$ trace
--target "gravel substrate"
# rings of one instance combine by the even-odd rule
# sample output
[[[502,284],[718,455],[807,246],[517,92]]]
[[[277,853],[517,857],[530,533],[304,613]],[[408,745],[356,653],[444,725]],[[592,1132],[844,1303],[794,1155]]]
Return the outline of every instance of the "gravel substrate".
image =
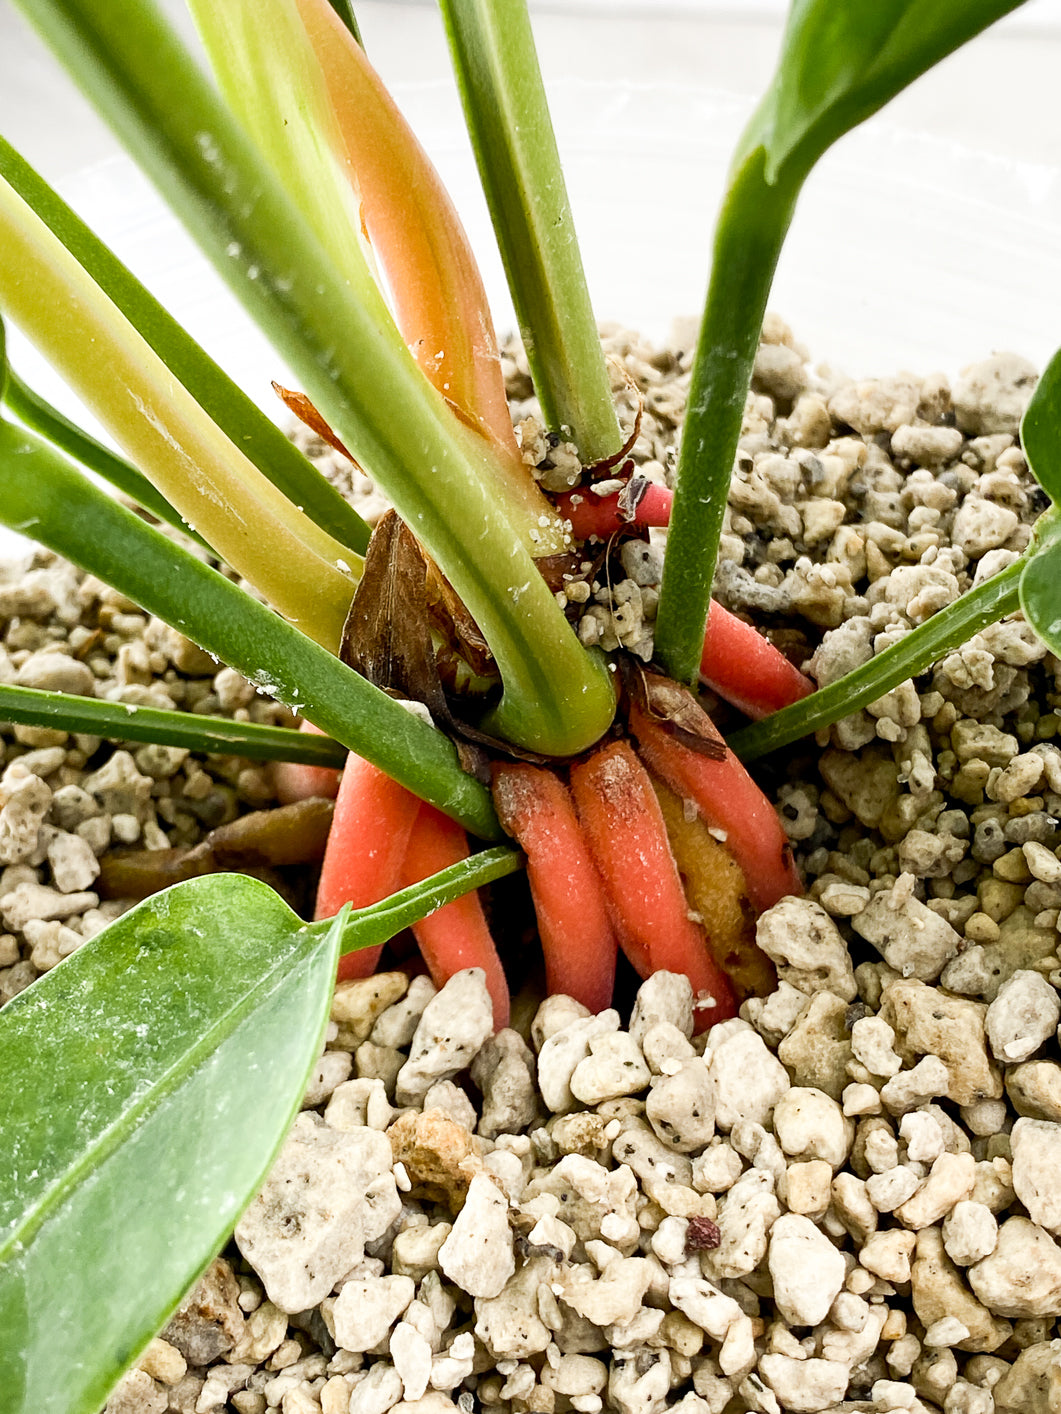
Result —
[[[463,972],[439,991],[398,971],[339,986],[326,1052],[281,1159],[225,1254],[106,1406],[111,1413],[456,1414],[598,1414],[838,1411],[1048,1414],[1061,1404],[1061,1056],[1058,1051],[1061,768],[1058,665],[1018,618],[998,626],[774,766],[779,804],[809,890],[762,916],[757,937],[779,971],[776,991],[694,1040],[689,985],[664,973],[643,986],[629,1018],[554,997],[495,1037],[481,975]],[[1014,435],[1035,372],[1013,355],[988,358],[950,385],[942,375],[853,383],[813,369],[781,321],[769,320],[746,417],[716,590],[729,609],[750,614],[822,683],[861,663],[1021,551],[1042,504]],[[5,729],[0,819],[0,1000],[20,990],[125,906],[93,891],[100,855],[114,844],[164,849],[272,798],[267,768],[18,727]],[[0,584],[0,679],[140,702],[284,721],[283,711],[105,587],[46,557]],[[613,331],[608,350],[645,399],[635,457],[650,477],[668,478],[688,370],[688,330],[660,352]],[[654,590],[631,572],[630,582],[567,591],[571,604],[587,604],[582,637],[650,656]],[[570,454],[541,436],[517,354],[508,369],[526,452],[556,489],[575,472]]]

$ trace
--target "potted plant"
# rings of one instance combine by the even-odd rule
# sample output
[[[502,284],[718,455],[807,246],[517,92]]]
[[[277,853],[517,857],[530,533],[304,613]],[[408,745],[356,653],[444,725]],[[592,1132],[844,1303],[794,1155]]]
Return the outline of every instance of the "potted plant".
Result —
[[[350,753],[324,864],[316,923],[306,924],[259,881],[213,873],[146,900],[5,1008],[0,1027],[5,1066],[31,1076],[13,1100],[0,1295],[20,1407],[43,1407],[41,1301],[67,1303],[80,1354],[51,1407],[92,1408],[218,1248],[273,1158],[320,1047],[335,971],[447,902],[524,865],[509,845],[468,852],[461,829],[492,845],[508,831],[524,850],[552,987],[606,1005],[617,940],[642,976],[664,968],[690,977],[705,1026],[736,1011],[733,965],[692,925],[648,771],[723,832],[759,910],[798,888],[774,812],[740,765],[869,705],[1019,605],[1046,643],[1058,647],[1055,513],[1043,515],[1027,552],[840,680],[817,692],[752,628],[709,603],[727,494],[772,273],[805,177],[830,144],[1013,4],[984,0],[956,15],[945,6],[794,4],[776,77],[738,147],[718,225],[673,494],[633,476],[585,289],[525,10],[484,0],[442,4],[462,94],[547,430],[578,450],[567,481],[535,482],[513,437],[482,287],[444,194],[364,57],[349,8],[312,0],[193,7],[224,96],[219,99],[148,5],[37,1],[30,15],[149,169],[303,382],[291,403],[383,485],[400,516],[375,538],[11,148],[0,146],[0,311],[29,331],[129,452],[124,463],[60,420],[3,365],[9,418],[0,426],[1,516],[113,586],[300,713],[328,737],[190,723],[2,688],[4,716],[84,732],[255,752],[319,769]],[[596,592],[587,544],[670,521],[650,666],[586,645],[577,607]],[[53,1291],[57,1252],[76,1233],[85,1281],[137,1254],[152,1280],[99,1300]],[[1046,371],[1024,425],[1024,448],[1047,494],[1054,484],[1057,364]],[[431,969],[447,976],[456,957],[492,969],[489,940],[470,922],[420,936]],[[182,547],[88,483],[67,457],[104,472],[159,521],[194,532],[204,553]],[[757,720],[724,743],[689,689],[703,678]],[[189,1117],[205,1115],[231,1138],[222,1157],[180,1151]],[[116,1192],[158,1175],[141,1222],[108,1223]],[[395,313],[389,313],[361,238],[382,265]],[[366,863],[357,845],[369,829],[388,849]],[[495,1019],[506,1019],[504,976],[493,972]],[[428,706],[433,725],[395,698]]]

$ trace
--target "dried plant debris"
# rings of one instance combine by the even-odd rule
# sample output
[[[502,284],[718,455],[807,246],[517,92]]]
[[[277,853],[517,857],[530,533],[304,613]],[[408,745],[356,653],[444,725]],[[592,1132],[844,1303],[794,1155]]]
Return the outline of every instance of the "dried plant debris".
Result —
[[[280,1163],[228,1249],[110,1400],[109,1413],[456,1414],[638,1414],[816,1413],[1045,1414],[1061,1402],[1061,1059],[1059,666],[1017,617],[986,631],[926,673],[774,763],[777,802],[809,889],[761,917],[757,937],[779,980],[706,1038],[692,1039],[688,984],[662,973],[643,986],[625,1027],[616,1011],[592,1017],[568,998],[515,1007],[515,1028],[491,1037],[481,976],[466,972],[442,989],[398,971],[339,986],[326,1048]],[[781,321],[768,319],[747,411],[715,592],[729,609],[751,616],[822,683],[859,664],[1022,550],[1042,502],[1018,447],[1017,423],[1034,375],[1022,360],[998,354],[949,381],[908,375],[858,384],[815,369]],[[99,900],[98,861],[114,847],[193,849],[216,825],[271,803],[267,767],[8,727],[0,780],[0,997],[12,995],[124,906]],[[103,586],[47,556],[0,582],[0,679],[281,722],[283,711]],[[559,585],[572,614],[649,658],[659,555],[655,534],[591,553]],[[694,331],[683,325],[663,350],[618,329],[605,335],[618,390],[635,383],[642,417],[630,456],[651,482],[670,478]],[[509,348],[506,369],[524,453],[559,490],[584,476],[573,449],[543,433],[520,352]],[[331,475],[358,483],[361,510],[382,510],[371,484],[318,444]],[[641,591],[639,620],[616,593],[625,578]]]

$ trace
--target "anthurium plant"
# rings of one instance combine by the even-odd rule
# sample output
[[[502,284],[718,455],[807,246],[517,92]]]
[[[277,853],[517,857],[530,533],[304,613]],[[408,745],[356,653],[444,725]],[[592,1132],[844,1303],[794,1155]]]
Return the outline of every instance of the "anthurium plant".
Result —
[[[481,965],[500,1027],[508,1020],[507,981],[474,890],[525,866],[550,987],[606,1007],[619,948],[641,975],[666,967],[691,977],[702,1027],[734,1013],[744,995],[770,984],[747,937],[746,919],[800,886],[772,807],[741,764],[856,711],[1018,606],[1054,651],[1061,651],[1061,530],[1051,506],[1024,555],[842,680],[819,692],[761,636],[710,601],[723,512],[772,273],[805,177],[834,141],[1019,0],[793,0],[776,74],[738,145],[719,219],[673,494],[631,474],[632,428],[619,420],[590,304],[523,0],[440,0],[465,111],[545,424],[577,448],[581,471],[562,492],[546,492],[530,473],[512,430],[490,314],[464,231],[430,164],[368,61],[346,0],[189,0],[217,85],[201,72],[149,0],[22,0],[26,13],[166,196],[300,382],[288,405],[372,476],[394,506],[374,533],[14,150],[0,140],[0,312],[35,341],[123,450],[105,449],[39,399],[0,355],[0,518],[117,588],[298,713],[305,730],[267,728],[2,686],[3,719],[275,760],[286,805],[337,793],[312,923],[299,918],[260,880],[208,872],[147,898],[12,1001],[0,1016],[4,1140],[0,1154],[0,1378],[6,1409],[92,1413],[226,1238],[274,1158],[320,1048],[335,976],[363,976],[393,934],[411,925],[433,976]],[[582,646],[574,585],[620,541],[669,522],[652,663]],[[691,919],[681,880],[701,871],[666,802],[694,800],[705,828],[691,851],[722,850],[741,895],[731,932],[709,938]],[[1047,494],[1058,494],[1061,360],[1042,377],[1024,424],[1025,451]],[[746,713],[750,723],[724,742],[694,695],[701,680]],[[141,513],[100,490],[85,469],[110,481]]]

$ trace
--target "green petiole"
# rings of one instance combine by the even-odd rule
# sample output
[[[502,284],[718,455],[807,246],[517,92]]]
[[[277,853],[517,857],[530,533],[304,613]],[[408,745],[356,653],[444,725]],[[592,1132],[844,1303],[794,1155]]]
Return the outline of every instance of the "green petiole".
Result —
[[[866,663],[836,682],[750,726],[743,728],[727,738],[727,745],[743,760],[753,760],[827,726],[878,699],[907,679],[918,676],[944,655],[958,648],[973,635],[1020,608],[1020,580],[1031,559],[1027,553],[1004,570],[970,590]]]
[[[546,99],[525,0],[440,0],[469,130],[538,397],[549,429],[574,441],[585,464],[606,459],[621,450],[622,438],[589,296],[558,151]]]
[[[81,465],[95,472],[162,522],[180,531],[209,550],[206,541],[184,521],[169,503],[135,467],[78,427],[33,391],[8,367],[3,400],[10,412],[25,425],[42,436]]]
[[[77,695],[9,685],[0,685],[0,721],[31,724],[118,741],[135,741],[184,747],[200,752],[341,768],[346,760],[346,748],[330,738],[286,728],[83,697]]]
[[[57,238],[9,184],[0,179],[0,305],[35,342],[155,486],[231,567],[250,580],[275,608],[323,644],[337,650],[360,568],[358,558],[300,512],[258,471],[214,423]],[[59,315],[68,308],[78,309],[77,322]]]
[[[723,520],[759,335],[776,264],[794,209],[799,186],[790,180],[769,182],[765,173],[765,154],[758,148],[742,163],[733,178],[716,229],[710,283],[691,379],[682,436],[655,633],[656,652],[667,673],[678,681],[696,684]]]
[[[679,682],[695,683],[726,500],[759,333],[776,263],[802,184],[818,160],[838,138],[878,110],[908,84],[997,19],[1018,7],[1022,0],[916,0],[875,0],[871,5],[830,0],[792,0],[774,79],[739,142],[716,231],[711,279],[692,377],[656,624],[656,650],[666,671]]]
[[[359,555],[367,546],[370,530],[355,511],[248,396],[213,362],[198,344],[13,148],[0,137],[0,175],[10,184],[138,331],[168,368],[253,465],[323,530]]]
[[[524,866],[524,857],[519,851],[505,846],[498,846],[483,851],[389,897],[380,903],[349,914],[344,926],[340,950],[342,955],[383,943],[452,900],[515,872]],[[324,935],[334,920],[322,920],[307,927]]]

